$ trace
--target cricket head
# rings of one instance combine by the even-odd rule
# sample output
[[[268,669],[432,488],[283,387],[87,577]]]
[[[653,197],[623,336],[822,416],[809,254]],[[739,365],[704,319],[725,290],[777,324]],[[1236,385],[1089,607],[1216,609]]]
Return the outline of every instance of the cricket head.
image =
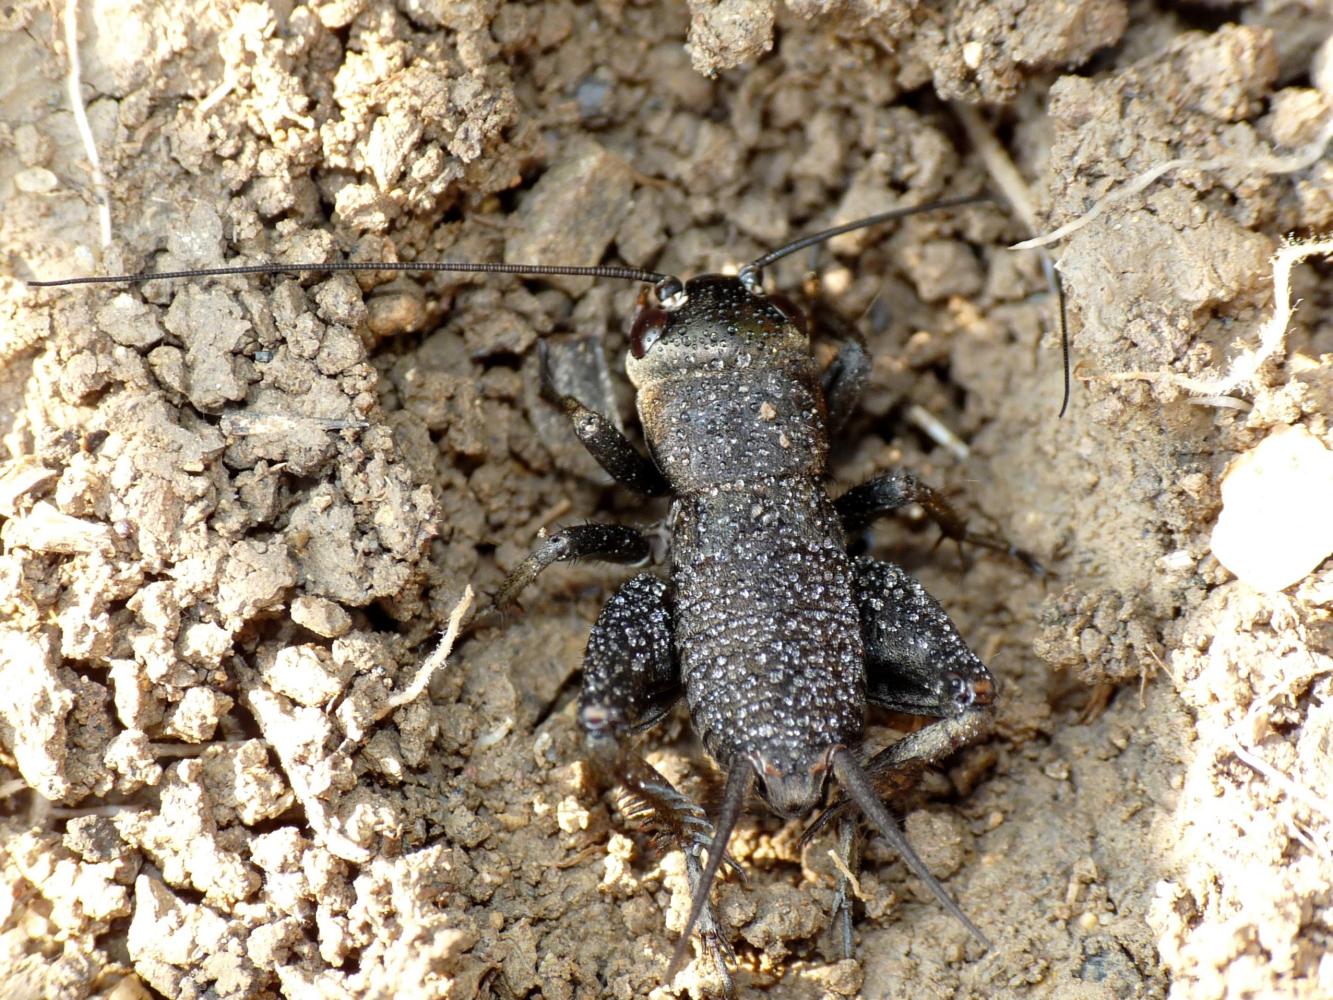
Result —
[[[647,303],[641,305],[632,324],[626,369],[631,382],[638,388],[676,378],[740,372],[756,373],[768,369],[813,371],[804,313],[785,296],[749,291],[736,276],[714,275],[699,276],[685,283],[676,308]]]

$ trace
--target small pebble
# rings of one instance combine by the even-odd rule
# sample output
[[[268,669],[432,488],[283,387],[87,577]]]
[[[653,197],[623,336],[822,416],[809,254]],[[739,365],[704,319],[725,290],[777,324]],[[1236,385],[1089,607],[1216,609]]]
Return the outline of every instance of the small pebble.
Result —
[[[323,598],[305,595],[293,599],[290,610],[291,617],[294,622],[321,636],[328,638],[336,638],[346,633],[351,625],[351,618],[348,612],[338,604]]]
[[[48,193],[55,190],[59,185],[59,181],[56,175],[48,169],[43,167],[31,167],[18,172],[14,177],[15,187],[21,192],[29,194],[37,194]]]
[[[1048,777],[1057,781],[1065,781],[1069,779],[1070,775],[1070,768],[1068,762],[1061,760],[1056,760],[1046,764],[1043,768],[1043,773]]]

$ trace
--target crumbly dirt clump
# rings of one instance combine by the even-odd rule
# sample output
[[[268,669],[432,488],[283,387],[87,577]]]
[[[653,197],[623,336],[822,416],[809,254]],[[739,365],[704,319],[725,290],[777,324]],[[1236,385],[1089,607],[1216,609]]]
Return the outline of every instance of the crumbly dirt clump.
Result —
[[[0,989],[3,997],[703,997],[718,986],[705,961],[661,982],[689,906],[683,858],[625,822],[585,768],[567,692],[597,608],[627,571],[590,564],[550,569],[512,620],[479,619],[420,698],[398,706],[466,586],[491,592],[547,528],[592,517],[649,525],[666,513],[611,488],[537,390],[538,340],[548,342],[557,379],[634,431],[620,360],[638,289],[583,279],[307,274],[37,292],[20,279],[273,261],[394,260],[618,261],[684,275],[733,267],[801,232],[885,209],[989,188],[993,171],[947,102],[979,106],[1026,178],[1042,225],[1065,224],[1148,168],[1188,159],[1051,248],[1067,292],[1076,380],[1063,420],[1053,299],[1017,214],[993,203],[920,216],[781,262],[769,279],[790,289],[817,269],[828,308],[863,329],[875,362],[870,391],[836,451],[835,490],[904,464],[1052,570],[1044,580],[996,552],[939,550],[911,517],[875,528],[869,547],[920,575],[1003,685],[997,730],[892,803],[920,854],[996,944],[985,954],[878,841],[866,844],[853,960],[843,960],[827,929],[836,874],[831,840],[754,811],[731,844],[750,877],[716,889],[743,996],[820,997],[1315,997],[1333,994],[1333,681],[1333,563],[1275,592],[1231,573],[1210,549],[1230,464],[1279,432],[1333,448],[1333,307],[1325,259],[1296,265],[1290,328],[1243,382],[1202,396],[1182,383],[1227,372],[1275,309],[1272,255],[1288,232],[1310,239],[1333,231],[1333,166],[1317,149],[1333,116],[1333,17],[1315,0],[1158,10],[1120,3],[516,2],[167,5],[141,0],[79,14],[81,94],[106,181],[111,240],[100,242],[97,186],[65,91],[73,55],[51,4],[13,3],[0,15],[0,228],[8,277],[0,277]],[[705,803],[718,789],[678,713],[644,742],[649,761]],[[1271,495],[1253,527],[1319,506]],[[906,719],[871,716],[871,745],[895,740]],[[931,437],[923,411],[953,432]]]

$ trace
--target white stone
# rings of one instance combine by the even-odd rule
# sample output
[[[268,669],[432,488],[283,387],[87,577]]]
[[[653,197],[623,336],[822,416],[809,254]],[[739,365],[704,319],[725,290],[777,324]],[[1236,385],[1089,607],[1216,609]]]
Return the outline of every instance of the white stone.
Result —
[[[1311,571],[1333,550],[1333,453],[1303,427],[1290,427],[1270,434],[1264,441],[1231,463],[1221,484],[1223,508],[1211,537],[1211,549],[1216,558],[1242,581],[1261,591],[1274,592],[1294,584]]]

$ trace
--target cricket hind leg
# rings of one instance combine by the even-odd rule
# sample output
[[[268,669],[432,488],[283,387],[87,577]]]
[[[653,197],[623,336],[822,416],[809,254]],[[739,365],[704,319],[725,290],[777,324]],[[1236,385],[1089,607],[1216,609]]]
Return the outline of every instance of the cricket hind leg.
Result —
[[[714,829],[704,809],[678,790],[628,744],[632,735],[658,722],[681,695],[679,667],[674,654],[672,612],[667,583],[653,575],[641,574],[624,583],[606,604],[590,634],[584,660],[583,683],[578,705],[578,723],[584,732],[587,758],[602,785],[620,789],[626,798],[625,818],[650,823],[662,828],[670,845],[684,850],[691,899],[698,899],[705,873],[700,858],[713,839]],[[710,903],[706,899],[696,927],[727,995],[732,996],[733,987],[728,965],[735,955],[720,928]],[[726,854],[722,861],[739,873],[739,866]]]
[[[996,690],[994,678],[978,657],[967,647],[947,614],[914,578],[893,564],[862,558],[854,562],[854,588],[865,649],[868,702],[899,712],[936,718],[934,722],[874,755],[862,769],[877,800],[892,799],[913,787],[924,768],[982,737],[989,727]],[[802,837],[805,841],[834,820],[841,831],[854,806],[867,807],[845,793],[814,819]],[[980,940],[985,938],[963,915],[928,871],[922,877],[933,891]]]
[[[854,595],[858,608],[865,655],[868,702],[900,713],[932,718],[937,720],[873,756],[864,766],[881,797],[893,797],[912,788],[923,769],[984,736],[990,726],[998,687],[992,673],[963,640],[949,616],[917,580],[896,565],[863,557],[854,561]],[[812,831],[846,810],[848,803],[842,799],[812,823]]]
[[[868,701],[901,713],[932,717],[947,721],[958,719],[994,703],[996,682],[988,669],[965,642],[946,612],[914,577],[892,563],[862,557],[854,560],[854,594],[865,652]]]

